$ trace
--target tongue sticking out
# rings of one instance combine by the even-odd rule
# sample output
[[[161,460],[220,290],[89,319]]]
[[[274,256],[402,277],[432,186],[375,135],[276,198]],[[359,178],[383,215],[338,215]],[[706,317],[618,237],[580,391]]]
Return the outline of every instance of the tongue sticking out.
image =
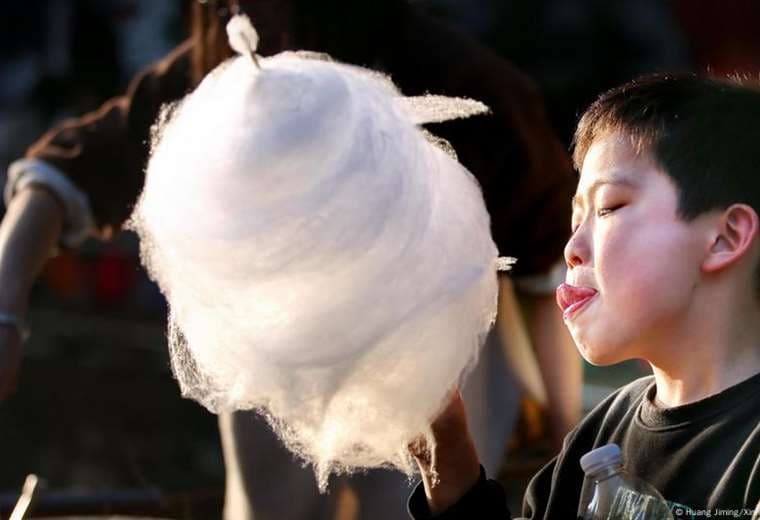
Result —
[[[588,287],[578,287],[563,283],[556,289],[556,297],[558,305],[563,312],[565,312],[583,302],[588,300],[598,293],[596,290]]]

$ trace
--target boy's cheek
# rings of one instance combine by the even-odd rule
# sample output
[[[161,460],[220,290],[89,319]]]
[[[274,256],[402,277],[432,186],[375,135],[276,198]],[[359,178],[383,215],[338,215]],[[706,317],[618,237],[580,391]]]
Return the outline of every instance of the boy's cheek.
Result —
[[[588,362],[597,365],[607,365],[646,355],[640,349],[640,338],[657,329],[662,322],[676,319],[682,307],[683,297],[680,290],[671,285],[676,273],[650,272],[643,270],[638,270],[625,277],[621,277],[621,281],[601,294],[597,301],[593,302],[585,312],[567,324],[580,353]]]
[[[605,306],[619,313],[639,313],[645,311],[663,290],[667,290],[674,281],[671,267],[679,261],[673,257],[673,244],[664,237],[666,243],[660,244],[652,243],[651,238],[635,241],[630,238],[637,235],[630,233],[627,237],[618,235],[607,241],[604,255],[598,259],[596,272],[599,289],[603,296]]]

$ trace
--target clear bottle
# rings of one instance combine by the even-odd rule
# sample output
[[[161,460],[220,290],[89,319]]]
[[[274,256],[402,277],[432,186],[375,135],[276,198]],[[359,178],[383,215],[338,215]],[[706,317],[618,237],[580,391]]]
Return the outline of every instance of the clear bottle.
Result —
[[[580,510],[583,514],[583,520],[674,520],[668,504],[656,489],[644,481],[626,473],[624,468],[621,450],[616,444],[609,444],[589,452],[581,458],[580,464],[593,487],[588,499],[588,504],[581,504]]]

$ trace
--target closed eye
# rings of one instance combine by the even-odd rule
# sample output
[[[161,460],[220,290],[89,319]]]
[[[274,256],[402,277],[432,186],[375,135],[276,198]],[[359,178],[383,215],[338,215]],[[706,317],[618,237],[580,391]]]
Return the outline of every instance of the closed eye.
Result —
[[[625,205],[623,204],[617,204],[619,205],[615,205],[608,207],[599,208],[597,211],[597,215],[598,217],[602,217],[606,216],[615,211],[623,207]]]

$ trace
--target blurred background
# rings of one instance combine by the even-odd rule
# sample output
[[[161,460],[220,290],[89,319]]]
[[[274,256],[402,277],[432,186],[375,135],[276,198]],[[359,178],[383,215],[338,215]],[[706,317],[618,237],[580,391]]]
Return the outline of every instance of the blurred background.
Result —
[[[140,267],[135,237],[125,233],[109,244],[90,241],[76,253],[63,251],[49,264],[35,290],[29,320],[34,332],[28,343],[21,378],[16,394],[0,405],[0,514],[12,508],[27,473],[40,474],[48,500],[61,511],[129,512],[149,503],[158,513],[181,518],[219,517],[224,475],[215,417],[193,402],[182,400],[169,368],[165,342],[165,302]],[[696,70],[718,75],[737,74],[758,78],[760,63],[760,2],[749,0],[535,0],[413,0],[414,6],[483,42],[530,76],[541,88],[554,129],[568,146],[578,114],[602,91],[647,71]],[[165,55],[184,37],[190,0],[30,0],[4,3],[0,11],[0,171],[22,155],[28,146],[55,122],[96,108],[106,99],[124,90],[129,79],[140,69]],[[609,368],[586,368],[584,406],[591,407],[615,388],[646,372],[637,362]],[[541,422],[527,409],[514,443],[538,447],[511,459],[506,472],[525,480],[548,455],[540,450]]]

